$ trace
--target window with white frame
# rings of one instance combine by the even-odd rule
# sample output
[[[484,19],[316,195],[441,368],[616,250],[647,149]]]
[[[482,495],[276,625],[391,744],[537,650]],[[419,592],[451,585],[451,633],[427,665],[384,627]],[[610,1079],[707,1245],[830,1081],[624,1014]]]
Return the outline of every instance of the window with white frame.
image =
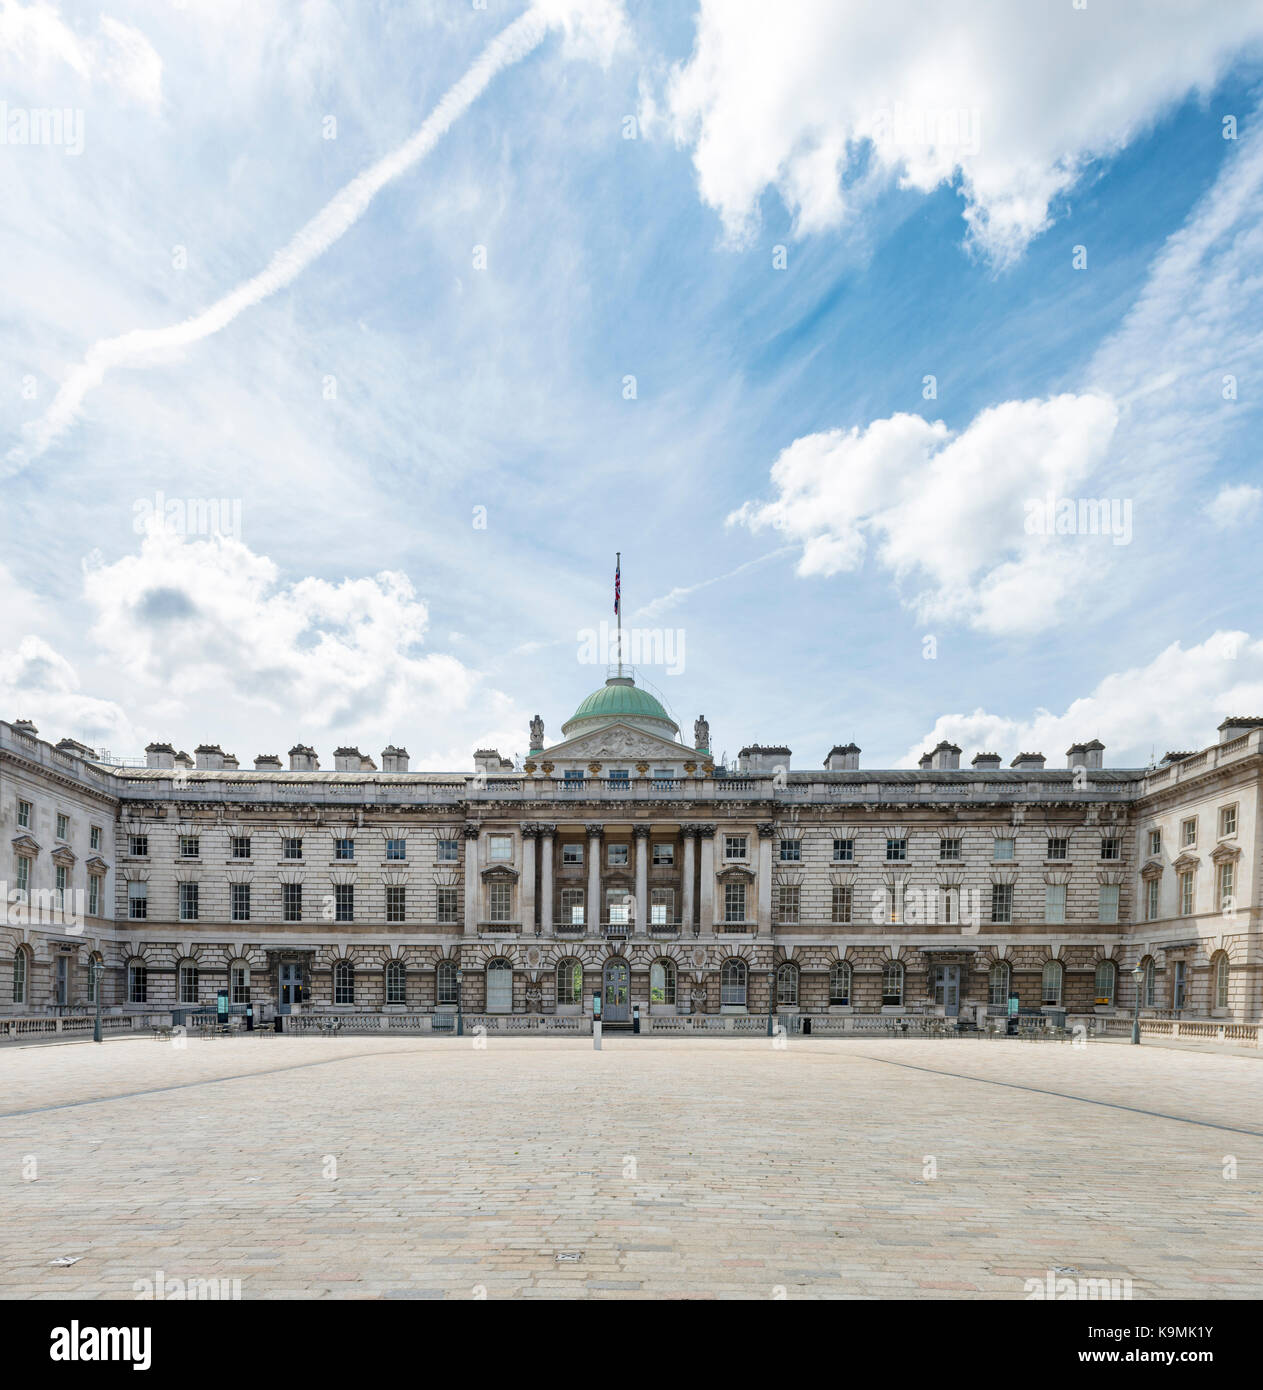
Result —
[[[289,860],[301,860],[303,856],[303,841],[301,837],[286,836],[282,838],[282,844],[283,858]]]
[[[27,1000],[28,976],[27,949],[20,945],[15,951],[12,980],[12,1002],[18,1004],[25,1004]]]
[[[798,885],[782,884],[777,886],[777,919],[780,924],[795,924],[799,922],[800,900],[800,889]]]
[[[350,1005],[355,1003],[355,967],[350,961],[341,960],[334,963],[334,1005]]]
[[[1197,817],[1185,819],[1181,823],[1181,846],[1186,848],[1197,846],[1198,822]]]
[[[1148,832],[1148,854],[1151,856],[1159,855],[1161,851],[1161,829],[1153,829]]]
[[[498,862],[513,861],[513,838],[508,835],[489,835],[488,840],[489,861]]]
[[[651,890],[650,905],[650,923],[657,925],[670,925],[676,922],[674,902],[675,894],[673,888],[655,888]]]
[[[801,841],[793,839],[781,839],[779,846],[779,856],[781,862],[801,862]]]
[[[232,964],[230,972],[231,1003],[242,1005],[247,1004],[251,1001],[250,982],[250,968],[245,961],[237,961]]]
[[[783,962],[776,970],[776,1002],[778,1007],[797,1007],[799,995],[799,974],[797,966],[791,962]]]
[[[1238,808],[1236,803],[1219,808],[1219,838],[1234,836],[1237,832],[1237,816]]]
[[[607,848],[607,865],[611,867],[624,867],[628,865],[630,848],[627,843],[608,843]]]
[[[1010,968],[1007,962],[995,962],[990,966],[988,981],[988,1003],[990,1007],[997,1008],[1006,1007],[1010,992]]]
[[[385,973],[385,1001],[387,1005],[402,1005],[406,1003],[406,971],[403,963],[398,960],[387,961]]]
[[[128,915],[131,920],[141,920],[147,918],[147,882],[132,880],[128,882]]]
[[[889,961],[883,966],[882,977],[882,1007],[899,1007],[903,1006],[904,984],[904,967],[899,961]]]
[[[738,958],[728,958],[721,964],[720,995],[721,1006],[736,1007],[745,1007],[747,1003],[747,988],[748,974],[745,962]]]
[[[886,840],[886,861],[905,861],[907,857],[907,838],[888,838]]]
[[[746,859],[747,853],[748,837],[744,835],[724,835],[724,860],[729,861]]]
[[[556,969],[556,983],[557,1005],[570,1007],[583,1004],[583,965],[576,959],[568,958],[558,962]]]
[[[562,846],[561,861],[563,866],[581,866],[584,861],[584,847],[582,841],[564,842]]]
[[[652,846],[652,863],[654,867],[673,867],[675,863],[675,844],[668,842],[654,842]]]
[[[676,1002],[677,971],[674,962],[666,959],[660,959],[653,962],[650,969],[650,1003],[667,1006],[674,1006]]]
[[[833,838],[833,861],[838,862],[852,862],[854,858],[854,840],[850,838]]]
[[[127,973],[128,987],[128,1003],[147,1003],[147,967],[143,962],[137,961],[129,964]]]
[[[1053,837],[1048,839],[1046,857],[1050,860],[1066,860],[1068,856],[1068,840],[1063,837]]]
[[[835,961],[830,970],[829,1001],[831,1006],[849,1006],[851,1002],[852,972],[851,967],[847,961]]]
[[[897,924],[901,921],[902,885],[898,883],[886,884],[885,895],[886,923],[891,924]]]
[[[486,968],[486,1004],[488,1013],[511,1013],[513,1009],[513,972],[511,962],[501,959],[489,962]]]
[[[1045,884],[1045,903],[1044,922],[1058,924],[1066,922],[1066,884]]]
[[[1146,920],[1150,921],[1158,919],[1159,911],[1160,881],[1156,878],[1152,878],[1146,881]]]
[[[1215,1009],[1224,1010],[1229,1007],[1229,961],[1227,955],[1221,952],[1217,956],[1215,964]]]
[[[1011,837],[995,837],[993,847],[993,862],[1005,862],[1013,860],[1015,840]]]
[[[1117,861],[1121,859],[1121,850],[1122,842],[1120,837],[1106,837],[1101,840],[1101,849],[1100,856],[1101,860]]]
[[[458,863],[460,858],[459,840],[452,838],[440,838],[437,842],[437,861],[441,863]]]
[[[30,828],[32,819],[32,804],[28,801],[19,799],[17,803],[17,825],[22,828]]]
[[[947,861],[951,862],[960,861],[962,857],[962,840],[956,836],[947,838],[940,838],[940,849],[939,856],[941,861]]]
[[[734,883],[725,883],[725,912],[724,921],[730,923],[744,923],[746,916],[746,884],[738,882]]]
[[[287,883],[282,885],[283,921],[288,922],[298,922],[302,920],[302,908],[303,888],[301,883]]]
[[[231,839],[231,857],[235,859],[247,859],[251,857],[251,837],[247,835],[233,835]]]
[[[64,840],[69,840],[69,816],[63,813],[58,813],[56,817],[56,838]]]
[[[614,887],[605,889],[605,919],[612,925],[627,925],[632,921],[634,909],[634,900],[625,888]]]
[[[441,960],[436,967],[436,1002],[440,1005],[454,1005],[459,1003],[460,984],[456,964],[449,960]]]
[[[406,886],[393,884],[386,885],[385,894],[386,920],[391,923],[401,923],[406,921]]]
[[[407,843],[405,838],[386,838],[386,860],[391,861],[401,861],[406,860],[406,853]]]
[[[101,875],[91,874],[88,880],[88,914],[95,917],[100,915],[101,899]]]
[[[843,924],[850,923],[852,919],[853,903],[853,889],[851,884],[835,884],[832,888],[832,922],[836,924]]]
[[[128,838],[128,852],[130,857],[147,857],[149,852],[147,834],[130,834]]]
[[[437,888],[436,918],[438,923],[450,925],[458,923],[460,919],[461,904],[460,899],[460,891],[457,887],[445,886]]]
[[[16,859],[16,889],[22,896],[18,901],[24,901],[29,888],[31,859],[25,855],[18,855]]]
[[[1235,907],[1235,865],[1233,861],[1226,861],[1218,866],[1218,899],[1220,912],[1231,913]]]
[[[571,925],[584,925],[585,919],[585,890],[580,888],[568,888],[561,891],[561,922]]]
[[[992,885],[991,922],[1007,924],[1012,922],[1013,888],[1012,884],[996,883]]]
[[[353,838],[347,837],[339,837],[334,839],[334,860],[347,861],[353,860],[355,856],[355,842]]]
[[[1116,924],[1119,920],[1120,898],[1120,886],[1116,884],[1105,884],[1098,887],[1098,922],[1106,924]]]
[[[179,918],[183,921],[191,921],[198,920],[199,912],[199,884],[195,882],[184,882],[179,884]]]
[[[55,865],[55,882],[56,904],[59,909],[65,909],[65,896],[68,885],[68,872],[65,865]]]
[[[179,853],[180,857],[188,859],[200,857],[200,837],[196,835],[189,835],[181,834],[179,838]]]
[[[512,899],[512,885],[508,883],[493,883],[489,884],[488,901],[488,920],[495,923],[506,923],[511,921]]]
[[[91,1005],[95,1005],[97,997],[98,981],[97,971],[92,967],[100,962],[100,956],[95,953],[89,957],[86,975],[87,993],[87,1002]]]
[[[238,922],[249,921],[251,916],[251,885],[242,883],[235,883],[230,885],[230,894],[231,920]]]
[[[180,965],[179,970],[179,1003],[184,1004],[196,1004],[200,1001],[199,986],[199,973],[197,965],[191,962],[187,962]]]
[[[1193,871],[1189,870],[1180,873],[1178,878],[1179,892],[1180,915],[1187,916],[1193,914],[1195,902],[1194,877]]]
[[[1113,1005],[1115,1001],[1116,973],[1116,966],[1112,960],[1104,959],[1097,963],[1095,974],[1095,999],[1098,1004]]]
[[[1144,1007],[1154,1007],[1156,995],[1156,963],[1152,957],[1147,957],[1144,963],[1144,968],[1142,998]]]
[[[346,884],[336,884],[334,888],[335,921],[349,922],[354,920],[354,885]]]
[[[102,829],[98,826],[90,826],[90,849],[95,850],[100,850],[102,843]]]
[[[1045,963],[1042,971],[1041,992],[1042,1004],[1046,1006],[1059,1006],[1062,998],[1063,968],[1060,962],[1056,960],[1050,960]]]
[[[1173,963],[1174,974],[1172,982],[1172,1006],[1177,1011],[1183,1009],[1186,1003],[1186,992],[1187,976],[1186,961],[1176,959]]]

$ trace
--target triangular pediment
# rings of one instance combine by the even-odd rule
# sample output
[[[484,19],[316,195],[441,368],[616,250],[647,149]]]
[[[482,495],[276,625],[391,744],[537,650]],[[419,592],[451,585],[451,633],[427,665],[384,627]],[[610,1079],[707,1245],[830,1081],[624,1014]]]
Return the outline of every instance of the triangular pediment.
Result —
[[[638,761],[678,762],[689,761],[702,765],[710,762],[709,757],[682,744],[621,722],[614,722],[609,725],[577,735],[534,755],[532,761],[538,763],[572,760],[634,763]]]

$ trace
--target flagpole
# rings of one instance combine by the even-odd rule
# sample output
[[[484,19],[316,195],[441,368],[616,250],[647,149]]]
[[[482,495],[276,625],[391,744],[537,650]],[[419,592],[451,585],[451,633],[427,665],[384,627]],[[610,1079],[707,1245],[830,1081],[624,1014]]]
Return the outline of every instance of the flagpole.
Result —
[[[621,591],[616,595],[617,642],[618,660],[618,676],[621,680],[623,675],[622,666],[621,621]],[[616,583],[621,590],[621,552],[616,552]]]

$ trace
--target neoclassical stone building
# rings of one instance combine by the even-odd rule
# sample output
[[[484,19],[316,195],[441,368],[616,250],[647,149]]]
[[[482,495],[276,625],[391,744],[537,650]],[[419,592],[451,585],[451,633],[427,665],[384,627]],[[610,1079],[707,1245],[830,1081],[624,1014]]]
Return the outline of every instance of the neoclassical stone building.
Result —
[[[978,754],[962,769],[959,749],[943,742],[911,770],[866,769],[856,744],[834,746],[816,770],[798,768],[786,747],[749,745],[731,768],[715,766],[705,718],[687,741],[659,701],[627,676],[614,676],[582,702],[551,745],[537,716],[522,768],[481,749],[468,772],[412,772],[406,749],[386,747],[379,764],[354,748],[337,748],[329,771],[306,744],[242,767],[216,744],[187,753],[153,742],[142,766],[111,765],[71,739],[51,745],[28,722],[0,723],[0,786],[6,913],[0,928],[0,1010],[13,1015],[71,1008],[91,1002],[90,961],[104,962],[103,1003],[133,1012],[209,1003],[226,988],[234,1005],[289,1012],[482,1013],[590,1014],[596,993],[615,1024],[637,1003],[650,1013],[817,1014],[932,1012],[972,1016],[1017,994],[1023,1009],[1060,1008],[1080,1014],[1132,1007],[1134,965],[1143,964],[1142,1005],[1157,1014],[1257,1022],[1263,1013],[1259,806],[1263,718],[1225,719],[1217,745],[1143,769],[1107,769],[1099,741],[1073,745],[1064,767],[1048,768],[1042,753]]]

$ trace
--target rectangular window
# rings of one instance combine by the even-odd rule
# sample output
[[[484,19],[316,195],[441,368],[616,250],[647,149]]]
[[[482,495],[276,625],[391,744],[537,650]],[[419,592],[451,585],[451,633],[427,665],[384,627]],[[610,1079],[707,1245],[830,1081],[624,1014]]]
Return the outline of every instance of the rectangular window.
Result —
[[[800,900],[800,889],[798,885],[787,885],[783,884],[778,886],[777,916],[779,924],[795,924],[799,922]]]
[[[1107,885],[1099,886],[1098,897],[1098,921],[1107,924],[1116,924],[1119,920],[1120,890],[1119,885]]]
[[[1046,859],[1053,860],[1066,860],[1068,856],[1068,840],[1064,838],[1048,838]]]
[[[1185,871],[1179,875],[1179,890],[1180,914],[1186,916],[1193,914],[1195,898],[1194,891],[1194,875],[1192,871]]]
[[[1066,921],[1066,884],[1047,884],[1045,890],[1045,906],[1044,919],[1045,923],[1060,924]]]
[[[629,847],[626,843],[620,844],[611,843],[607,847],[607,864],[612,867],[626,866],[629,862]]]
[[[1161,851],[1161,829],[1156,830],[1150,830],[1148,836],[1148,854],[1151,856],[1159,855]]]
[[[993,862],[1005,862],[1013,860],[1015,843],[1014,839],[1010,837],[998,837],[994,839]]]
[[[231,851],[233,859],[246,859],[251,857],[251,836],[231,836]]]
[[[386,839],[386,860],[402,861],[406,859],[406,839]]]
[[[505,883],[491,883],[489,887],[489,921],[499,923],[508,923],[511,919],[512,897],[512,885]]]
[[[69,837],[69,819],[67,815],[58,812],[56,819],[56,837],[62,840],[67,840]]]
[[[29,887],[30,861],[29,857],[22,855],[16,858],[17,880],[17,888],[19,892],[26,893]]]
[[[494,861],[513,861],[513,837],[506,835],[490,835],[489,840],[489,860]]]
[[[458,863],[460,858],[459,840],[451,838],[440,838],[437,842],[437,861],[441,863]]]
[[[303,887],[298,883],[287,883],[282,885],[283,911],[283,920],[287,922],[298,922],[302,920],[303,914],[302,909]]]
[[[230,885],[231,913],[231,921],[250,921],[251,885],[235,883]]]
[[[303,856],[303,841],[301,837],[283,837],[282,844],[283,858],[289,860],[301,860]]]
[[[573,925],[584,925],[585,918],[584,905],[584,889],[563,889],[561,895],[561,921],[566,924]]]
[[[100,901],[101,879],[99,875],[90,875],[88,882],[88,911],[90,916],[100,916]]]
[[[850,838],[833,838],[833,861],[838,862],[852,862],[854,858],[854,840]]]
[[[1233,804],[1219,809],[1219,837],[1223,838],[1235,835],[1237,831],[1237,805]]]
[[[631,903],[625,889],[606,889],[606,918],[611,925],[627,925],[631,919],[630,911]]]
[[[673,867],[675,862],[674,852],[676,847],[671,843],[661,843],[655,842],[652,847],[652,863],[654,867]]]
[[[31,818],[32,806],[30,802],[23,800],[18,800],[17,805],[17,823],[19,827],[25,828],[29,828],[31,824]]]
[[[149,852],[148,845],[148,836],[144,834],[132,834],[128,836],[129,847],[128,854],[133,857],[147,857]]]
[[[737,860],[744,860],[747,856],[747,847],[748,837],[743,835],[724,835],[724,857],[726,861]]]
[[[334,886],[335,910],[335,921],[350,922],[354,920],[354,885],[340,884]]]
[[[1157,920],[1159,913],[1159,895],[1160,885],[1157,877],[1147,880],[1146,887],[1146,920],[1150,921]]]
[[[960,838],[940,838],[940,860],[947,861],[960,861],[962,857],[962,842]]]
[[[196,966],[188,965],[181,965],[179,972],[179,1000],[181,1004],[195,1004],[199,1002],[198,970]]]
[[[1230,912],[1234,906],[1235,880],[1235,865],[1231,862],[1225,862],[1219,866],[1218,873],[1219,885],[1219,911],[1224,912]]]
[[[1122,842],[1120,838],[1114,837],[1101,839],[1101,860],[1121,861],[1121,850]]]
[[[1011,884],[992,884],[991,922],[995,923],[1011,923],[1012,919],[1013,888]]]
[[[437,920],[439,924],[451,925],[460,922],[460,889],[453,887],[440,887],[437,891]]]
[[[393,923],[403,923],[406,919],[406,887],[402,885],[387,885],[385,890],[386,904],[386,921]]]
[[[612,789],[628,789],[630,784],[630,777],[628,769],[611,769],[608,773],[608,779],[611,785]]]
[[[907,838],[887,838],[886,843],[886,861],[907,861]]]
[[[128,884],[129,918],[133,920],[142,920],[147,918],[147,882],[132,880]]]
[[[1198,822],[1196,817],[1181,821],[1181,847],[1191,847],[1196,846]]]
[[[179,883],[179,920],[188,921],[198,920],[199,900],[199,885],[194,882]]]
[[[584,861],[584,847],[582,842],[563,843],[561,861],[564,866],[571,866],[582,865]]]
[[[801,842],[797,840],[792,840],[781,839],[780,844],[780,862],[801,862]]]
[[[334,846],[335,860],[351,861],[355,858],[355,843],[353,838],[335,838]]]
[[[650,920],[653,925],[666,925],[674,923],[675,919],[674,906],[674,890],[669,888],[656,888],[651,890],[650,913]]]
[[[832,889],[832,921],[836,924],[843,924],[850,923],[852,919],[853,903],[853,890],[852,885],[835,884]]]
[[[67,887],[67,868],[63,865],[56,865],[55,870],[55,878],[56,900],[58,908],[65,908],[65,895]]]
[[[581,787],[586,777],[582,769],[567,769],[564,773],[564,782],[571,785]]]
[[[147,1003],[147,967],[140,965],[133,965],[128,967],[128,1002],[133,1003]]]
[[[902,890],[902,884],[888,884],[885,890],[886,904],[886,921],[890,924],[898,924],[901,919],[900,913]]]
[[[182,858],[200,858],[200,840],[198,836],[192,835],[180,835],[179,840],[179,853]]]
[[[742,883],[726,883],[725,891],[724,921],[730,923],[744,923],[746,915],[746,885]]]
[[[249,968],[245,966],[232,966],[230,972],[230,978],[231,1000],[232,1004],[248,1004],[250,1000],[250,975]]]
[[[387,968],[386,981],[386,1004],[391,1005],[403,1005],[406,1001],[406,976],[403,969],[393,963]]]
[[[90,848],[93,850],[100,850],[102,843],[102,831],[100,826],[92,826],[90,829]]]

